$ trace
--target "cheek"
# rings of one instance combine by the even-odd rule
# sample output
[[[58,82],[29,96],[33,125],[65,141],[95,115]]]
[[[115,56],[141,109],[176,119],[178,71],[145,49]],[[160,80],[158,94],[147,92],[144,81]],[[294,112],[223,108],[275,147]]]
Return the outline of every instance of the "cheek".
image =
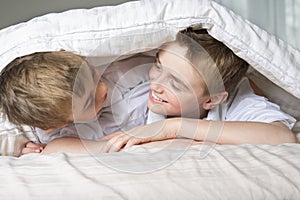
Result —
[[[167,108],[166,106],[167,112],[170,115],[179,115],[177,116],[181,115],[181,114],[183,110],[183,106],[184,102],[182,102],[182,98],[184,98],[180,95],[176,95],[172,93],[168,93],[167,95],[166,93],[166,98],[168,101]]]
[[[149,72],[149,76],[150,80],[154,80],[159,74],[159,71],[155,68],[157,67],[152,67]]]
[[[105,102],[107,95],[107,86],[104,84],[100,82],[98,85],[95,96],[95,109],[97,113],[103,106]]]
[[[186,93],[183,95],[178,96],[173,102],[172,102],[174,106],[177,106],[180,110],[181,114],[186,114],[184,113],[190,112],[194,110],[198,109],[199,105],[199,103],[197,97],[190,93]]]
[[[169,94],[166,94],[168,101],[168,103],[174,107],[178,107],[178,109],[181,105],[180,97],[179,95],[175,95],[171,93],[167,93]]]

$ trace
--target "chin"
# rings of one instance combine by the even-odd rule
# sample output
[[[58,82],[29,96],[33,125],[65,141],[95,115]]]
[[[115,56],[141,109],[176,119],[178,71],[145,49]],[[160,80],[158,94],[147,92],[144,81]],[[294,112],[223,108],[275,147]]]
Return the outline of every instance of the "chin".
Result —
[[[177,110],[179,109],[177,107],[173,107],[169,105],[171,104],[166,105],[168,104],[158,104],[154,103],[150,100],[149,99],[147,104],[149,109],[154,113],[167,116],[180,116],[181,114],[181,110]]]
[[[153,106],[148,106],[150,110],[154,113],[166,116],[180,116],[180,114],[172,112],[169,111],[171,110],[168,110],[162,106],[158,105],[151,105]]]
[[[164,106],[153,104],[152,103],[148,101],[148,107],[152,112],[157,114],[166,115],[165,109],[162,107]]]
[[[164,109],[159,109],[156,107],[149,108],[151,107],[148,108],[154,113],[162,115],[166,115],[164,111],[162,110]]]

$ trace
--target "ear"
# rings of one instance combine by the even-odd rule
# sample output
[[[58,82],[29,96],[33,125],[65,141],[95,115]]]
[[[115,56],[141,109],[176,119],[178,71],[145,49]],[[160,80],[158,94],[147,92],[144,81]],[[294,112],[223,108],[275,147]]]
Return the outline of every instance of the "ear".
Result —
[[[203,107],[205,110],[209,110],[224,102],[228,97],[228,92],[224,91],[225,92],[218,93],[211,96],[206,100],[203,103]]]

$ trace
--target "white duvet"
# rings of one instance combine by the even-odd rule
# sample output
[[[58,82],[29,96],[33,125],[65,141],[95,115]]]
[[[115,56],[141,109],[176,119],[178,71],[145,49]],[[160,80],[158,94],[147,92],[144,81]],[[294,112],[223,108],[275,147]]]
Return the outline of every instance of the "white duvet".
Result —
[[[300,166],[300,144],[285,144],[274,147],[267,145],[253,145],[227,146],[218,145],[213,148],[207,146],[210,150],[207,156],[203,157],[201,152],[205,151],[202,144],[186,148],[166,148],[162,150],[159,148],[136,146],[125,152],[95,155],[95,156],[63,153],[58,153],[45,156],[34,154],[23,156],[19,158],[9,157],[1,157],[0,172],[0,193],[1,199],[21,199],[25,200],[58,199],[80,200],[85,199],[197,199],[214,200],[218,199],[243,200],[253,199],[258,200],[275,200],[292,199],[296,200],[300,198],[300,180],[299,176]]]
[[[0,157],[0,199],[7,199],[273,199],[300,199],[300,144],[284,144],[276,146],[262,145],[242,145],[238,146],[224,145],[210,146],[197,144],[189,148],[175,147],[171,148],[144,146],[135,146],[123,152],[110,154],[101,154],[96,156],[64,153],[58,153],[46,156],[33,154],[19,157],[4,156]],[[118,6],[75,10],[42,16],[0,31],[0,70],[17,57],[39,51],[51,51],[64,49],[87,56],[114,56],[143,51],[158,47],[163,42],[174,39],[176,32],[189,26],[207,28],[212,36],[223,42],[237,54],[251,64],[254,72],[250,74],[271,99],[299,120],[300,116],[299,100],[300,96],[300,55],[299,51],[221,6],[210,0],[147,0],[126,3]],[[25,127],[26,133],[20,132],[0,114],[0,155],[19,155],[20,150],[26,141],[36,139],[29,128]],[[300,131],[299,124],[296,124],[295,131]]]
[[[211,0],[191,0],[187,2],[179,0],[146,0],[142,1],[130,2],[116,6],[72,10],[61,13],[54,13],[35,18],[27,22],[23,23],[0,30],[0,70],[17,57],[40,51],[57,51],[62,49],[88,56],[115,57],[126,54],[140,52],[158,47],[164,42],[174,39],[177,32],[189,26],[207,28],[209,33],[232,49],[235,53],[247,61],[253,67],[254,71],[251,75],[268,97],[281,106],[283,110],[300,120],[300,78],[300,55],[299,51],[270,34]],[[18,155],[24,143],[24,134],[15,129],[0,112],[0,133],[1,155]],[[26,131],[25,138],[34,139],[30,129],[25,127]],[[267,76],[268,82],[258,77],[262,75]]]

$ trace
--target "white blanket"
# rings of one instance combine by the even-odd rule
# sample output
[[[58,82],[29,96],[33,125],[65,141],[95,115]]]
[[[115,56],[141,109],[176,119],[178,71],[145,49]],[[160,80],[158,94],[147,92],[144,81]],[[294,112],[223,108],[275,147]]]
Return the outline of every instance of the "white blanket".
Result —
[[[211,0],[189,0],[189,4],[180,0],[146,0],[144,1],[129,2],[118,6],[72,10],[61,13],[54,13],[35,18],[27,22],[23,23],[0,30],[0,71],[15,58],[39,51],[55,51],[63,49],[87,56],[118,56],[130,53],[143,51],[158,47],[164,42],[174,39],[177,32],[189,26],[207,28],[211,35],[229,47],[238,55],[250,63],[253,67],[255,73],[260,73],[268,78],[267,81],[255,80],[270,99],[280,105],[284,110],[300,120],[300,78],[300,53],[289,45],[225,8]],[[26,141],[34,139],[29,127],[23,127],[27,130],[24,142],[24,133],[21,133],[0,114],[0,155],[19,155],[20,150]],[[254,78],[259,77],[254,74]]]
[[[33,154],[18,158],[10,157],[2,157],[0,164],[0,193],[1,199],[45,200],[50,199],[70,199],[74,200],[89,199],[204,199],[208,200],[223,199],[233,200],[262,199],[278,200],[287,199],[300,199],[300,144],[285,144],[280,146],[260,145],[242,145],[238,146],[228,145],[218,145],[212,148],[205,145],[197,145],[186,148],[167,148],[135,146],[124,152],[110,154],[88,155],[58,153],[46,156]]]

